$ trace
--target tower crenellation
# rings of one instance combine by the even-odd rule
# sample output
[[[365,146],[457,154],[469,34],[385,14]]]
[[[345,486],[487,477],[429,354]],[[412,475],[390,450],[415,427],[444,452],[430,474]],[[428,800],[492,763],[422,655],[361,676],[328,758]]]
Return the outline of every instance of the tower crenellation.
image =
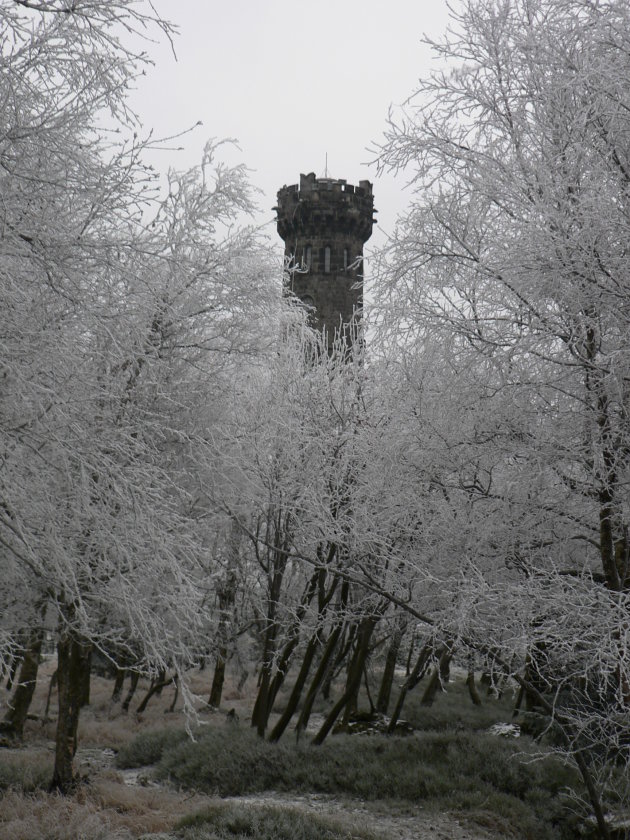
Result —
[[[312,325],[326,333],[329,346],[340,331],[347,333],[350,323],[356,326],[363,304],[363,244],[371,237],[374,215],[372,184],[364,179],[356,187],[341,179],[317,178],[314,173],[300,176],[300,183],[281,188],[278,193],[277,220],[278,233],[285,242],[285,257],[294,270],[290,271],[288,283],[290,291],[312,309]]]

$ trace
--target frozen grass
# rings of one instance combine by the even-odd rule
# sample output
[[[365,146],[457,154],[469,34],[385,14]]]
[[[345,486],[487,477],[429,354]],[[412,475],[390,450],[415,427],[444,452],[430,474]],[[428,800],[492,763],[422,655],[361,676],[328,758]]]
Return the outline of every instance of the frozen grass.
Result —
[[[43,749],[25,751],[25,750],[1,749],[0,754],[0,793],[12,789],[28,793],[47,787],[52,776],[53,762],[53,757],[50,751]]]
[[[143,756],[159,762],[156,775],[188,790],[230,796],[267,791],[316,792],[372,800],[386,800],[464,812],[487,823],[491,816],[497,824],[525,830],[540,839],[576,836],[560,794],[567,787],[580,785],[575,772],[553,758],[527,763],[519,754],[528,744],[470,732],[426,732],[410,738],[335,736],[316,749],[305,742],[298,745],[289,740],[273,745],[260,740],[248,727],[227,726],[202,733],[196,743],[186,740],[174,745],[172,733],[143,735],[119,754],[119,762],[127,767]]]
[[[40,791],[31,795],[10,791],[0,798],[0,838],[8,840],[130,840],[146,833],[157,833],[170,831],[178,820],[197,811],[207,803],[206,797],[183,797],[175,791],[156,788],[130,787],[123,785],[114,773],[79,788],[75,797],[62,797]]]
[[[426,679],[407,695],[402,717],[416,729],[438,731],[462,729],[475,731],[486,730],[495,723],[513,721],[512,714],[515,703],[515,698],[511,690],[505,691],[500,700],[487,695],[484,686],[478,686],[482,701],[482,706],[475,706],[470,699],[467,686],[462,680],[454,680],[448,683],[447,691],[438,690],[434,703],[430,706],[422,706],[421,701],[426,683]],[[392,692],[394,698],[390,706],[394,705],[396,692]]]
[[[158,763],[164,752],[188,740],[188,736],[184,729],[168,729],[166,730],[152,730],[141,734],[130,742],[125,744],[120,748],[116,758],[116,765],[121,769],[147,766]]]
[[[52,771],[54,723],[28,722],[25,748],[0,751],[0,832],[0,837],[57,840],[77,837],[93,840],[137,837],[145,832],[170,831],[177,820],[208,803],[207,793],[238,794],[275,790],[290,793],[320,792],[348,802],[361,797],[374,812],[415,813],[420,803],[424,811],[454,811],[471,821],[507,836],[534,837],[539,840],[575,837],[560,792],[565,785],[579,786],[573,772],[554,760],[524,764],[516,754],[528,750],[529,739],[505,740],[483,734],[493,722],[510,720],[512,696],[498,703],[490,698],[480,708],[473,706],[462,683],[451,683],[447,694],[439,693],[433,707],[420,706],[421,685],[409,697],[403,715],[423,732],[405,739],[361,736],[334,736],[318,749],[305,742],[296,747],[289,732],[278,746],[258,740],[246,723],[253,696],[233,698],[224,708],[235,706],[243,723],[230,725],[222,714],[201,713],[207,725],[195,730],[196,744],[186,738],[182,713],[165,714],[174,696],[169,686],[141,717],[133,712],[148,686],[141,686],[128,716],[110,704],[112,682],[93,678],[91,705],[82,711],[78,747],[119,748],[118,767],[157,765],[159,774],[187,791],[124,786],[116,771],[91,764],[89,784],[81,786],[75,798],[61,799],[44,793]],[[205,820],[184,830],[202,832],[198,837],[222,837],[229,828]],[[202,710],[210,674],[193,674]],[[42,714],[48,680],[41,680],[32,711]],[[330,837],[343,839],[343,828],[324,826],[322,830],[338,831]],[[51,672],[53,663],[45,663],[43,677]],[[275,828],[269,828],[269,836],[281,836]],[[300,837],[294,824],[289,836]],[[273,815],[263,817],[273,826]]]
[[[12,791],[3,797],[0,812],[0,836],[17,840],[75,840],[80,837],[89,840],[129,840],[133,835],[126,827],[113,825],[108,816],[92,803],[80,803],[74,798],[65,798],[41,793],[31,796],[25,796]]]
[[[119,772],[97,767],[98,763],[89,769],[77,762],[82,774],[89,771],[89,784],[81,785],[74,797],[60,797],[46,792],[52,776],[57,697],[53,693],[49,721],[31,720],[26,723],[24,745],[15,749],[0,748],[0,838],[9,840],[130,840],[148,832],[170,831],[177,820],[198,809],[207,802],[207,798],[184,796],[170,790],[125,786]],[[145,714],[138,716],[134,712],[149,684],[142,681],[128,715],[111,704],[112,681],[93,676],[91,683],[91,704],[81,711],[79,731],[79,756],[84,747],[99,749],[120,747],[147,729],[159,727],[165,732],[177,730],[176,741],[183,737],[184,718],[180,710],[173,714],[164,713],[173,700],[173,691],[168,687],[161,696],[153,699]],[[49,658],[42,665],[31,711],[42,718],[50,677],[57,663]],[[206,672],[193,675],[193,684],[201,696],[206,695],[211,676]],[[10,695],[3,684],[0,688],[0,706],[4,707]]]
[[[177,826],[181,831],[182,840],[259,840],[378,840],[377,835],[367,829],[355,826],[351,828],[340,820],[287,807],[249,805],[245,808],[231,803],[214,805],[195,815],[184,819]]]

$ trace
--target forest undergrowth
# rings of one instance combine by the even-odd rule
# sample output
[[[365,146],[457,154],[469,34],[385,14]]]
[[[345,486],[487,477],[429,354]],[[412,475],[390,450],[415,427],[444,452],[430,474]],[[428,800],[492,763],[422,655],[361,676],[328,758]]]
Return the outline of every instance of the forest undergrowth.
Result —
[[[513,698],[509,691],[501,700],[485,696],[481,706],[472,706],[463,681],[453,680],[430,708],[421,705],[419,692],[410,693],[404,715],[416,732],[407,736],[333,735],[320,747],[311,746],[308,733],[297,743],[291,732],[277,745],[258,738],[248,724],[255,683],[251,677],[242,694],[226,685],[224,709],[211,713],[200,704],[208,678],[200,671],[192,680],[200,699],[199,719],[189,738],[180,706],[171,714],[172,688],[153,698],[143,715],[135,713],[142,691],[126,716],[110,706],[111,682],[93,676],[91,702],[82,717],[76,761],[83,780],[74,797],[59,797],[46,792],[53,764],[53,721],[29,720],[23,746],[0,752],[0,836],[20,840],[68,840],[79,837],[89,840],[136,838],[148,832],[171,832],[187,840],[218,840],[243,837],[318,840],[344,840],[350,836],[348,820],[335,821],[335,814],[307,814],[291,802],[290,796],[321,796],[335,802],[335,813],[349,813],[356,804],[369,812],[397,817],[446,814],[492,836],[557,840],[579,836],[578,820],[565,791],[580,789],[577,773],[555,756],[537,759],[541,747],[528,737],[506,738],[487,733],[491,724],[510,721]],[[52,664],[45,664],[33,708],[37,716],[43,708]],[[216,797],[253,797],[273,790],[279,802],[248,802],[246,808]],[[352,822],[353,837],[374,838],[373,825],[366,820]],[[138,785],[124,784],[128,768],[144,768]],[[280,711],[288,689],[278,697],[276,712]],[[321,700],[320,715],[327,704]]]

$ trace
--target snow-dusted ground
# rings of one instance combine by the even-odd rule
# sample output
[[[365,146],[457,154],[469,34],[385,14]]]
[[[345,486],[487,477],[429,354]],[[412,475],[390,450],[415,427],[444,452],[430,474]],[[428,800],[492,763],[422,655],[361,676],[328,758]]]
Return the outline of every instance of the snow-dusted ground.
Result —
[[[225,802],[242,803],[244,807],[263,804],[280,805],[332,816],[347,823],[348,827],[367,827],[377,836],[383,840],[496,840],[503,836],[480,828],[468,828],[456,818],[445,814],[423,812],[422,807],[416,807],[412,815],[395,815],[381,812],[357,800],[351,803],[340,800],[333,796],[319,794],[291,795],[270,792],[256,796],[237,797],[221,800]]]
[[[273,805],[333,816],[350,828],[368,828],[381,840],[500,840],[504,835],[477,827],[468,827],[454,816],[426,811],[420,806],[408,809],[411,813],[404,815],[380,811],[376,805],[358,800],[351,801],[326,794],[289,794],[271,791],[259,794],[236,797],[216,797],[195,795],[196,805],[200,810],[206,805],[218,802],[241,804],[243,808],[258,805]],[[77,756],[77,764],[81,771],[112,768],[114,754],[111,750],[79,749]],[[160,787],[159,783],[151,780],[151,767],[125,769],[117,773],[123,786]],[[147,834],[142,836],[147,840],[168,840],[175,835],[161,833],[156,835]],[[191,800],[191,793],[181,792],[181,800]]]
[[[255,795],[219,798],[195,794],[196,804],[200,810],[207,804],[219,802],[242,804],[243,808],[256,805],[274,805],[333,816],[351,828],[368,828],[381,840],[458,840],[500,840],[504,835],[478,828],[467,827],[455,817],[445,814],[427,812],[420,806],[407,808],[411,813],[403,815],[380,811],[376,805],[358,800],[351,801],[326,794],[289,794],[271,791]],[[80,749],[77,754],[77,764],[81,772],[112,768],[114,755],[112,750]],[[121,785],[159,788],[160,784],[151,780],[151,766],[118,771]],[[166,840],[171,836],[163,833],[158,835],[142,835],[147,840]],[[181,792],[182,799],[191,800],[191,793]]]
[[[412,815],[397,815],[379,812],[372,807],[368,808],[359,802],[350,804],[331,796],[317,795],[292,796],[279,793],[268,792],[257,796],[248,796],[217,799],[210,797],[196,797],[198,808],[219,801],[234,804],[241,804],[243,808],[259,805],[273,805],[327,815],[346,825],[349,830],[367,828],[380,840],[505,840],[506,835],[475,827],[466,826],[453,816],[437,813],[424,813],[420,808]],[[142,840],[176,840],[175,835],[162,833],[142,835]]]

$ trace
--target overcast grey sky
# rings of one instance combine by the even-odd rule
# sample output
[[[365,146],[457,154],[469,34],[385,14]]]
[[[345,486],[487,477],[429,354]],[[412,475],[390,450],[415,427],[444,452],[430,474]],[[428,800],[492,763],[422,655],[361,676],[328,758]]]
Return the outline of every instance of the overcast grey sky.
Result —
[[[420,43],[423,33],[437,37],[447,26],[446,0],[321,0],[317,3],[291,0],[155,0],[156,9],[180,28],[175,43],[177,61],[166,43],[150,51],[157,64],[142,82],[132,101],[147,127],[153,127],[158,136],[166,136],[202,120],[203,125],[185,139],[185,152],[168,154],[169,164],[183,169],[199,161],[202,146],[208,137],[237,138],[242,152],[227,154],[228,163],[244,162],[253,170],[251,180],[262,189],[260,222],[272,222],[276,193],[283,184],[297,183],[300,173],[312,171],[323,177],[327,152],[329,176],[355,183],[366,178],[373,182],[380,227],[388,233],[405,206],[404,177],[378,179],[367,148],[382,137],[389,106],[403,102],[413,90],[419,76],[428,72],[433,64],[429,49]],[[385,235],[377,233],[369,244],[381,244]]]

